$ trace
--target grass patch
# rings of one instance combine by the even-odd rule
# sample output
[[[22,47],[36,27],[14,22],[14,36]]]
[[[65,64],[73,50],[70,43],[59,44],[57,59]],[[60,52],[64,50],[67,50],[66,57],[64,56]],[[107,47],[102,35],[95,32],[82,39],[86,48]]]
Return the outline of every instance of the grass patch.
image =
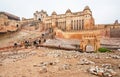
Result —
[[[98,51],[102,53],[107,52],[111,52],[111,50],[106,48],[101,47],[101,48],[98,49]]]

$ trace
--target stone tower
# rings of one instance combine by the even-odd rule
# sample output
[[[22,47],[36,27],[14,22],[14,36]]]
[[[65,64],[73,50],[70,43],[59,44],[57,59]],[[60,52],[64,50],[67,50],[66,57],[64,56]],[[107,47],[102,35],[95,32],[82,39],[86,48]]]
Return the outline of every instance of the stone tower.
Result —
[[[54,29],[57,25],[57,19],[56,21],[57,14],[54,10],[51,15],[52,17],[52,26]]]
[[[71,17],[72,13],[70,9],[68,9],[65,14],[66,14],[66,30],[69,31],[71,30]]]
[[[94,27],[94,19],[92,15],[92,12],[88,6],[86,6],[83,11],[84,13],[84,29],[88,29],[86,30],[90,29],[93,29]]]
[[[48,15],[46,11],[42,10],[40,12],[36,11],[34,14],[34,20],[38,20],[43,21],[43,18],[47,17]]]

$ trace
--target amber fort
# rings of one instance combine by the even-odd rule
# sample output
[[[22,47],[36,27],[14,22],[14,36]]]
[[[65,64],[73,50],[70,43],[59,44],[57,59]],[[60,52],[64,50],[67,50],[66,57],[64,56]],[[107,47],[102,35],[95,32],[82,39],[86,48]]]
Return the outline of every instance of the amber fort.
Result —
[[[16,7],[21,6],[20,7],[18,7],[22,9],[15,9],[16,12],[27,14],[32,14],[31,18],[25,18],[23,15],[22,19],[19,15],[16,15],[17,13],[5,11],[0,11],[0,77],[120,77],[120,26],[119,19],[117,19],[111,16],[112,22],[107,24],[103,23],[97,24],[97,20],[94,12],[97,8],[95,6],[96,5],[100,7],[103,14],[108,13],[102,8],[102,4],[98,3],[101,5],[95,4],[92,0],[92,4],[94,4],[95,9],[91,8],[93,7],[85,6],[80,10],[75,11],[72,9],[68,9],[61,13],[54,9],[52,11],[54,12],[49,12],[49,10],[52,5],[52,4],[46,6],[46,0],[38,0],[39,1],[33,0],[37,3],[33,3],[32,0],[31,1],[23,0],[13,0],[18,2],[16,6],[14,8],[14,3],[10,1],[13,5],[11,5],[13,9],[8,8],[13,11]],[[40,5],[39,9],[32,11],[34,12],[29,12],[29,10],[35,9],[34,7],[38,5],[36,4]],[[48,10],[42,10],[42,4],[48,8],[49,8]],[[109,22],[108,18],[102,17],[104,22]],[[77,8],[79,9],[82,7],[81,3],[78,3],[79,4]],[[69,4],[70,0],[65,2],[69,3],[64,5],[67,7]],[[109,11],[109,13],[113,13],[113,11],[112,12],[107,8],[107,11]],[[100,15],[102,14],[97,12],[98,16],[102,16]],[[62,5],[58,6],[63,10]],[[52,1],[56,1],[56,0],[47,0],[51,2]],[[62,0],[57,0],[57,2],[61,2]],[[19,1],[22,2],[22,7],[19,2]],[[26,1],[28,2],[27,6],[25,2],[25,1]],[[45,4],[41,2],[41,1],[45,1]],[[108,8],[108,6],[110,2],[108,2],[107,6]],[[9,5],[5,3],[6,7]],[[2,7],[4,4],[0,6],[3,8],[5,7]],[[114,9],[110,7],[109,8],[113,10]],[[8,4],[10,2],[7,0]],[[75,3],[76,6],[78,4],[76,3]],[[112,3],[111,7],[114,4]],[[105,4],[105,0],[103,1]],[[72,2],[76,2],[78,1],[74,1]],[[7,1],[5,0],[2,2]],[[29,3],[32,2],[32,4]],[[22,10],[25,9],[25,11]]]
[[[33,18],[28,19],[24,18],[23,17],[21,21],[20,18],[20,17],[14,15],[6,12],[0,12],[0,34],[2,34],[10,32],[16,32],[24,28],[31,30],[34,30],[39,29],[39,31],[47,31],[49,29],[53,29],[54,33],[55,31],[55,36],[56,38],[71,39],[76,39],[80,40],[80,47],[83,51],[87,51],[87,48],[85,48],[89,45],[93,46],[92,51],[96,51],[100,46],[100,42],[101,38],[119,37],[120,37],[120,33],[119,35],[120,29],[120,24],[117,19],[113,24],[95,24],[95,20],[91,10],[89,6],[85,6],[82,11],[74,12],[73,12],[69,9],[63,14],[57,14],[54,10],[50,16],[47,13],[47,11],[41,10],[42,11],[37,11],[33,14]]]

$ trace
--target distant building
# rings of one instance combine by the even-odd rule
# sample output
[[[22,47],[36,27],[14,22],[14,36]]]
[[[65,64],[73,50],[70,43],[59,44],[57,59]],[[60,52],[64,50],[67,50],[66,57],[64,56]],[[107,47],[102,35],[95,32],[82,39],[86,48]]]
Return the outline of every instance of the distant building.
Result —
[[[52,16],[48,16],[48,14],[44,11],[43,10],[39,12],[37,10],[34,14],[34,20],[41,20],[43,22],[45,29],[51,28],[52,27],[56,27],[64,31],[79,30],[84,30],[93,29],[94,27],[94,19],[92,15],[92,12],[88,6],[86,6],[83,11],[77,12],[72,12],[70,11],[72,10],[68,9],[65,14],[58,14],[54,11],[51,15]]]
[[[11,20],[15,20],[19,21],[20,19],[20,17],[14,15],[6,12],[0,12],[0,16],[3,15],[1,16],[6,16],[7,18]]]
[[[0,33],[4,33],[10,31],[15,31],[20,27],[18,21],[19,23],[20,19],[19,17],[9,13],[5,12],[0,12]]]
[[[119,34],[120,30],[120,22],[119,24],[117,19],[115,22],[116,23],[110,24],[95,24],[95,21],[93,17],[92,12],[88,6],[86,6],[82,11],[76,12],[71,12],[71,10],[69,9],[64,13],[66,14],[58,14],[54,11],[55,12],[52,12],[51,16],[48,16],[47,12],[42,10],[43,11],[38,12],[37,10],[34,14],[34,21],[41,21],[42,25],[42,26],[44,29],[42,30],[46,30],[50,28],[55,28],[56,36],[57,37],[61,38],[74,39],[79,39],[81,40],[80,44],[80,48],[84,51],[97,51],[97,50],[100,46],[100,38],[105,37],[115,37]],[[90,50],[88,50],[89,48],[90,46]]]

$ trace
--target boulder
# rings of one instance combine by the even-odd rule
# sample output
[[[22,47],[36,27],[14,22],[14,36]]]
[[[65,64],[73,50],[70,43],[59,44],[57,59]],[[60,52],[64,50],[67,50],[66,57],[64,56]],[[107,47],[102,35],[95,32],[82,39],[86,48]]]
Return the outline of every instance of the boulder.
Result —
[[[95,64],[95,63],[91,61],[86,59],[87,58],[84,58],[79,61],[81,62],[78,62],[78,66],[79,64],[82,65],[86,65]]]
[[[88,71],[92,74],[102,76],[103,72],[104,72],[103,68],[99,68],[98,66],[94,66],[90,67]]]
[[[67,55],[66,54],[65,59],[71,59],[73,57],[71,55]]]
[[[74,58],[78,58],[79,56],[80,55],[75,55]]]
[[[63,67],[64,70],[69,70],[71,65],[72,64],[64,64]]]
[[[56,57],[60,57],[62,55],[58,54],[54,54],[55,59]]]
[[[117,74],[113,69],[108,69],[108,73],[109,71],[111,75],[114,76]]]
[[[117,73],[112,69],[107,68],[105,67],[106,68],[101,68],[97,66],[93,66],[89,68],[88,71],[89,72],[92,74],[102,77],[112,77],[116,75]]]
[[[107,69],[111,69],[112,67],[112,65],[110,64],[102,64],[102,67]]]
[[[120,56],[116,55],[112,55],[111,57],[115,59],[120,59]]]
[[[71,64],[65,64],[61,67],[59,67],[60,72],[62,70],[70,70],[70,68]]]
[[[46,73],[47,72],[47,68],[46,67],[42,67],[42,69],[41,67],[39,73]]]
[[[40,62],[40,67],[45,66],[46,66],[50,63],[46,62]]]
[[[49,62],[49,65],[56,65],[58,63],[56,62]]]
[[[103,74],[103,77],[112,77],[112,75],[110,73],[106,72]]]

